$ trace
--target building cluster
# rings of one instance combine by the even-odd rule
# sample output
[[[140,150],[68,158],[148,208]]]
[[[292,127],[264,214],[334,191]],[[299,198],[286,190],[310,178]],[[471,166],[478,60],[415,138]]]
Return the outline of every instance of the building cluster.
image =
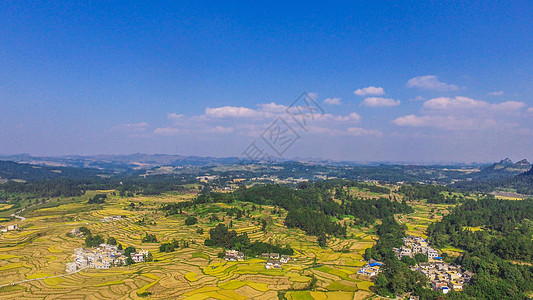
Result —
[[[103,222],[109,222],[118,220],[122,219],[122,216],[115,215],[117,216],[107,216],[103,218]]]
[[[372,277],[376,276],[378,275],[380,271],[380,267],[382,266],[382,263],[374,260],[372,259],[370,259],[367,264],[366,264],[357,272],[361,275]]]
[[[267,259],[265,266],[266,269],[281,269],[284,263],[286,263],[291,259],[290,255],[281,255],[278,253],[263,253],[262,256],[263,258]]]
[[[461,291],[464,285],[470,282],[473,275],[470,271],[462,272],[461,268],[460,266],[448,264],[444,262],[430,262],[426,263],[421,263],[414,267],[412,267],[412,270],[419,272],[429,278],[431,284],[431,288],[436,291],[441,291],[445,294],[452,290],[457,291]]]
[[[439,254],[438,251],[429,246],[426,240],[420,237],[414,236],[410,236],[403,239],[404,245],[399,248],[392,248],[399,260],[404,256],[414,257],[417,254],[422,254],[427,256],[429,260],[442,259]]]
[[[18,224],[12,224],[14,225],[9,225],[6,227],[0,225],[0,228],[1,232],[5,232],[18,230],[19,229]]]
[[[226,251],[225,260],[228,261],[240,261],[244,260],[244,254],[235,250],[228,250]]]
[[[470,271],[462,272],[461,266],[448,264],[442,261],[442,257],[440,257],[438,251],[428,246],[427,241],[420,237],[410,236],[403,239],[404,245],[400,248],[392,248],[399,260],[405,256],[413,257],[417,254],[422,254],[428,256],[429,262],[425,263],[420,263],[415,266],[411,267],[411,270],[418,272],[429,278],[431,284],[431,288],[436,291],[440,291],[445,294],[452,290],[457,291],[461,291],[464,285],[470,282],[473,275]],[[358,274],[373,277],[378,275],[380,271],[381,263],[371,259],[368,263],[359,270]]]
[[[72,236],[81,237],[85,236],[84,235],[82,231],[78,228],[75,228],[71,230],[71,232]]]
[[[124,250],[118,250],[117,246],[106,244],[100,244],[100,246],[92,249],[80,248],[75,249],[74,254],[74,261],[66,264],[66,272],[73,272],[79,269],[85,268],[108,269],[112,266],[122,266],[127,264],[127,258],[124,254]],[[141,250],[141,251],[130,254],[131,259],[135,262],[142,262],[149,253],[145,250]]]

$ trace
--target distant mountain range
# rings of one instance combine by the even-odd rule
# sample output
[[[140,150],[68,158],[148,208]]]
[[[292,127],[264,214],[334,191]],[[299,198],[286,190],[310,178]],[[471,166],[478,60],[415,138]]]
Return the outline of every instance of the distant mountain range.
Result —
[[[7,156],[0,156],[0,160],[4,160],[37,165],[59,167],[92,168],[116,172],[123,172],[133,170],[149,169],[162,166],[198,166],[219,165],[234,164],[239,162],[239,159],[235,157],[221,158],[189,156],[158,154],[149,154],[137,153],[128,155],[104,155],[82,156],[74,155],[70,156],[48,157],[37,157],[27,154],[23,154]]]
[[[87,168],[67,167],[58,167],[44,166],[8,161],[0,161],[0,179],[6,180],[13,180],[32,181],[45,180],[57,178],[74,179],[81,179],[101,177],[109,176],[111,174],[103,170]]]
[[[508,178],[528,171],[532,168],[531,162],[530,164],[526,158],[515,163],[510,159],[506,158],[483,169],[475,175],[475,180],[487,180]]]
[[[134,176],[184,174],[190,174],[198,172],[213,172],[217,167],[224,166],[224,171],[239,170],[240,159],[236,157],[221,158],[157,154],[147,154],[138,153],[127,155],[102,155],[84,156],[38,157],[25,154],[5,156],[0,156],[0,180],[11,180],[16,179],[30,181],[58,178],[77,179],[114,176]],[[298,178],[303,177],[310,178],[317,174],[329,177],[338,177],[365,180],[407,181],[448,183],[494,183],[513,178],[530,170],[532,166],[527,160],[521,160],[515,163],[507,158],[494,164],[474,165],[470,164],[438,165],[370,164],[358,164],[351,162],[338,162],[323,160],[281,160],[268,164],[264,164],[259,172]]]

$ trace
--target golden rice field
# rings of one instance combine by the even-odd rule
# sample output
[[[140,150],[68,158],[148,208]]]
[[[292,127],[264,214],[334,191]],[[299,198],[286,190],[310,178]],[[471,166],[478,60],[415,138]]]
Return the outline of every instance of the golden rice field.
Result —
[[[333,238],[329,240],[327,249],[318,247],[316,239],[299,230],[287,229],[283,224],[283,216],[271,214],[273,207],[263,206],[251,214],[256,217],[267,215],[272,217],[266,231],[262,233],[260,221],[244,218],[240,220],[232,219],[233,229],[241,233],[246,232],[251,239],[273,243],[290,244],[296,251],[295,259],[284,265],[283,270],[269,270],[264,267],[265,259],[253,258],[238,262],[227,262],[216,257],[221,249],[203,246],[203,242],[217,222],[208,221],[210,214],[225,215],[218,210],[233,206],[226,204],[211,204],[193,211],[184,209],[184,215],[166,216],[158,208],[160,204],[188,200],[193,196],[180,194],[149,197],[121,198],[110,195],[105,205],[89,205],[85,203],[90,194],[61,204],[58,199],[54,207],[37,208],[25,215],[26,220],[18,223],[21,230],[0,234],[0,285],[9,284],[0,288],[0,299],[143,299],[278,299],[278,291],[288,291],[284,296],[288,299],[365,299],[375,295],[369,290],[373,284],[357,276],[357,271],[364,263],[362,256],[365,250],[374,244],[376,237],[370,228],[348,229],[348,239]],[[80,226],[86,226],[95,234],[100,234],[106,238],[113,235],[121,245],[150,250],[155,261],[102,270],[87,269],[62,277],[52,277],[65,274],[65,264],[71,261],[74,249],[82,246],[84,239],[66,236],[69,231]],[[189,240],[189,246],[170,253],[159,253],[160,242],[175,240]],[[156,234],[159,243],[141,243],[141,238],[145,233]],[[318,280],[314,291],[290,291],[306,287],[313,276]],[[195,214],[200,223],[190,226],[184,226],[185,217]],[[125,219],[109,222],[102,222],[103,216],[124,215]],[[14,282],[43,277],[47,278],[9,285]],[[141,209],[129,209],[132,202]],[[197,228],[203,228],[204,234],[197,233]],[[229,225],[230,217],[225,217],[224,222]],[[145,224],[138,223],[144,217]]]

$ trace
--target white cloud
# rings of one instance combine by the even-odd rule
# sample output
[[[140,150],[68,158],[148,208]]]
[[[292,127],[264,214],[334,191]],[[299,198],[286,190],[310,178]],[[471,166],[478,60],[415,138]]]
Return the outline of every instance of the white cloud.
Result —
[[[275,102],[271,102],[271,103],[266,104],[262,104],[256,105],[259,107],[261,111],[265,112],[278,113],[283,113],[287,108],[287,106],[274,103]]]
[[[327,98],[322,102],[329,105],[340,105],[342,104],[340,100],[342,99],[339,98]]]
[[[172,125],[169,127],[156,128],[153,133],[157,135],[171,136],[176,135],[193,134],[206,135],[210,136],[214,134],[233,134],[236,136],[248,136],[258,137],[268,127],[269,123],[273,121],[278,117],[283,117],[286,122],[291,126],[299,127],[295,120],[288,115],[287,106],[272,102],[272,103],[259,104],[254,108],[227,106],[213,108],[207,107],[204,114],[188,117],[180,114],[172,113],[167,115],[167,118],[172,121]],[[299,111],[306,116],[297,115],[297,117],[305,118],[310,130],[307,132],[322,133],[328,131],[330,135],[337,134],[347,135],[346,128],[359,123],[362,117],[356,112],[352,112],[345,115],[338,115],[327,113],[321,113],[314,111],[310,111],[304,107]],[[315,128],[311,129],[313,125]]]
[[[391,98],[371,97],[365,99],[364,100],[361,104],[361,105],[371,107],[387,107],[400,105],[401,101],[399,100],[395,100]]]
[[[377,87],[371,86],[360,89],[356,89],[358,90],[354,91],[354,94],[359,96],[376,95],[382,95],[386,93],[382,87]]]
[[[148,129],[149,124],[145,122],[142,122],[138,123],[133,123],[121,124],[116,126],[111,129],[114,130],[119,131],[134,132],[141,132],[146,131],[147,127]]]
[[[458,112],[468,110],[472,110],[483,111],[481,110],[504,111],[517,110],[521,109],[526,106],[524,102],[509,101],[496,104],[492,104],[481,100],[477,100],[466,97],[458,96],[453,98],[447,97],[441,97],[432,99],[427,101],[423,103],[423,108],[429,110],[438,110],[442,111],[446,110],[449,111]]]
[[[492,105],[493,108],[500,111],[505,110],[519,110],[525,107],[527,105],[523,102],[511,101],[501,103]]]
[[[321,121],[327,121],[332,122],[330,121],[341,122],[355,122],[355,123],[359,122],[361,118],[359,114],[355,112],[353,112],[345,116],[335,115],[331,114],[327,114],[317,115],[319,114],[314,115],[314,120]]]
[[[425,76],[421,76],[410,79],[407,83],[407,87],[415,87],[423,89],[431,90],[444,91],[454,91],[458,90],[457,85],[449,84],[439,81],[437,76],[433,75],[427,75]]]
[[[225,107],[212,108],[208,107],[205,110],[205,114],[210,117],[219,118],[250,118],[263,117],[264,115],[256,110],[244,107],[223,106]]]
[[[231,133],[235,130],[233,129],[235,128],[231,127],[216,126],[213,128],[209,128],[207,131],[207,132],[216,133],[224,134]]]
[[[533,107],[530,107],[527,109],[528,113],[532,113],[533,115]]]
[[[355,136],[370,136],[368,135],[376,136],[380,136],[383,134],[378,130],[371,130],[355,127],[349,127],[351,128],[347,128],[346,132],[347,130],[348,135]]]
[[[412,101],[424,101],[425,99],[424,97],[419,95],[419,96],[416,97],[408,100]]]
[[[424,116],[410,115],[398,118],[393,121],[394,125],[405,127],[430,127],[448,130],[476,130],[493,128],[497,128],[502,125],[493,119],[487,119],[465,118],[453,116],[426,115]]]
[[[500,96],[504,94],[504,92],[502,91],[496,91],[488,93],[488,95],[493,96]]]
[[[185,131],[181,129],[170,127],[166,127],[162,128],[157,128],[154,130],[154,134],[158,135],[169,136],[176,135],[181,133],[185,133]]]
[[[379,130],[375,130],[367,129],[356,127],[349,127],[345,129],[341,128],[320,127],[318,126],[310,126],[308,132],[308,133],[312,134],[323,135],[327,135],[330,137],[337,136],[335,137],[342,136],[382,136],[382,134]]]
[[[422,115],[418,116],[413,114],[394,119],[393,124],[405,127],[430,127],[448,130],[480,130],[493,129],[498,130],[514,128],[520,126],[516,121],[517,113],[527,105],[523,102],[509,101],[498,103],[491,103],[466,97],[458,96],[453,98],[447,97],[442,97],[431,99],[425,102],[422,107]]]
[[[184,115],[182,114],[170,113],[167,115],[168,119],[175,119],[173,120],[183,119],[184,117]]]

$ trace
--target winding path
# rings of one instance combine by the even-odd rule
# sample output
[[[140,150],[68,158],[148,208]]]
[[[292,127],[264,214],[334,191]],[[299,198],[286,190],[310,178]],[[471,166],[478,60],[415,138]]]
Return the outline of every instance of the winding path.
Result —
[[[9,286],[13,286],[17,284],[28,282],[32,281],[45,279],[48,278],[55,278],[68,276],[79,272],[87,268],[89,266],[82,268],[73,272],[72,272],[65,274],[53,276],[48,276],[39,278],[29,279],[21,281],[11,283],[0,285],[0,289],[2,287]]]

